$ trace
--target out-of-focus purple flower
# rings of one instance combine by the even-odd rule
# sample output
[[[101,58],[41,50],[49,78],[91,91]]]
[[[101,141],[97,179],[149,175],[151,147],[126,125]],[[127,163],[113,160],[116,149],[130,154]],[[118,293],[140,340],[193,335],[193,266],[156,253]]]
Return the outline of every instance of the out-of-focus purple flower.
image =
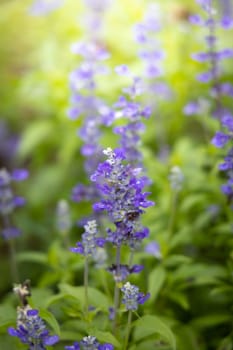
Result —
[[[8,126],[4,121],[0,121],[0,167],[3,166],[11,166],[17,151],[18,146],[19,142],[19,137],[16,135],[11,133],[11,132]]]
[[[149,243],[145,246],[145,252],[146,252],[151,255],[152,255],[157,258],[160,259],[162,257],[160,248],[159,244],[155,241],[153,241]]]
[[[213,107],[211,111],[212,117],[217,118],[222,126],[221,131],[217,131],[211,142],[218,148],[222,148],[232,141],[233,121],[232,113],[224,106],[222,96],[233,97],[233,88],[231,83],[220,81],[222,70],[222,61],[233,57],[233,49],[229,48],[219,49],[217,45],[217,31],[219,26],[221,26],[225,29],[230,29],[233,23],[232,18],[232,6],[231,1],[227,0],[218,1],[214,2],[210,0],[196,0],[202,7],[205,13],[203,18],[196,16],[192,18],[192,22],[207,27],[208,32],[205,38],[207,48],[206,52],[202,52],[192,55],[192,58],[200,62],[207,62],[209,66],[207,71],[198,75],[198,80],[205,83],[212,83],[208,93],[211,98]],[[219,170],[227,172],[228,180],[226,184],[222,186],[222,191],[228,196],[229,201],[233,201],[232,190],[233,175],[232,170],[233,159],[232,156],[233,152],[231,147],[228,151],[223,163],[219,165]],[[195,106],[191,105],[185,107],[186,114],[190,114],[196,113]]]
[[[218,131],[215,135],[213,139],[212,140],[212,145],[213,143],[216,147],[221,148],[229,141],[230,137],[230,136],[225,134],[225,133]]]
[[[76,342],[71,346],[65,346],[65,350],[113,350],[114,348],[112,344],[108,343],[100,344],[96,338],[96,337],[88,335],[89,336],[84,337],[80,342]]]
[[[46,15],[62,6],[64,2],[64,0],[34,0],[33,4],[30,6],[29,10],[29,14],[35,16],[41,16]]]
[[[0,172],[0,216],[2,217],[3,225],[2,234],[4,238],[8,240],[17,236],[20,234],[20,230],[16,229],[11,223],[10,217],[11,215],[17,207],[22,207],[25,203],[25,199],[19,196],[15,196],[12,190],[12,182],[24,180],[27,176],[27,170],[16,170],[11,174],[5,169],[1,169]]]
[[[123,294],[122,303],[126,305],[125,306],[128,311],[133,310],[131,311],[136,311],[138,308],[138,304],[144,304],[149,297],[150,297],[150,293],[147,293],[146,295],[140,292],[138,287],[129,283],[130,282],[126,282],[122,288],[121,289],[121,290]]]

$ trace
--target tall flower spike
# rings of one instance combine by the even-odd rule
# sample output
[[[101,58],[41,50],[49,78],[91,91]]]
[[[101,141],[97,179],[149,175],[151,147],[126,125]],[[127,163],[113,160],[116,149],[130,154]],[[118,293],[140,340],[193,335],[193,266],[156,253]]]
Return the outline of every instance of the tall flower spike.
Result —
[[[206,14],[205,18],[198,16],[192,16],[190,21],[195,24],[206,27],[208,29],[208,33],[205,39],[207,46],[207,52],[203,52],[193,55],[194,59],[200,62],[209,62],[209,70],[199,75],[198,79],[202,82],[211,84],[211,88],[208,93],[212,98],[211,102],[213,106],[211,113],[213,117],[218,119],[221,125],[221,131],[217,131],[212,140],[212,144],[219,148],[222,148],[230,143],[233,138],[233,116],[231,111],[223,105],[223,99],[225,102],[225,96],[232,98],[233,96],[233,88],[232,84],[220,80],[223,68],[222,61],[233,57],[233,48],[227,48],[219,50],[217,48],[217,41],[216,30],[220,24],[225,29],[229,29],[232,25],[223,25],[226,19],[226,15],[225,11],[229,4],[228,0],[219,3],[219,7],[223,9],[223,16],[221,20],[221,12],[213,6],[213,1],[196,0],[202,7]],[[233,175],[232,171],[233,167],[233,149],[231,145],[222,164],[220,164],[219,169],[226,172],[228,179],[227,183],[222,186],[222,190],[227,196],[230,203],[233,199]],[[200,114],[202,111],[198,103],[191,103],[185,107],[184,112],[189,115],[194,114],[192,113]]]
[[[0,172],[0,216],[2,217],[3,227],[1,232],[4,239],[8,240],[17,236],[21,233],[16,227],[12,226],[10,218],[16,208],[22,206],[25,202],[24,198],[14,195],[12,190],[11,183],[14,181],[22,181],[27,178],[28,174],[27,170],[22,169],[18,169],[14,170],[11,174],[5,169],[1,169]]]
[[[107,105],[97,95],[96,88],[97,90],[96,81],[98,76],[104,75],[108,72],[104,62],[109,56],[102,39],[102,34],[101,32],[103,15],[107,8],[107,1],[89,0],[84,1],[88,11],[88,18],[85,17],[85,33],[87,37],[86,41],[76,43],[72,45],[72,52],[82,57],[82,61],[77,68],[70,74],[71,100],[71,105],[68,111],[68,115],[72,119],[83,117],[83,122],[78,134],[83,142],[81,152],[85,159],[84,164],[85,171],[88,179],[95,170],[102,157],[102,149],[100,145],[100,139],[102,134],[101,129],[103,125],[111,124],[113,118],[113,114]],[[88,201],[92,201],[98,199],[98,192],[93,184],[86,184],[88,185],[79,184],[73,189],[72,198],[75,202]]]
[[[160,79],[164,74],[164,70],[162,62],[165,57],[165,53],[161,46],[161,43],[158,37],[158,33],[162,30],[162,21],[163,23],[162,13],[161,9],[159,5],[154,3],[148,5],[143,20],[135,26],[134,31],[136,40],[140,46],[139,56],[142,61],[144,65],[144,74],[146,94],[148,96],[148,100],[153,101],[153,108],[156,107],[155,103],[158,103],[157,97],[166,98],[171,98],[171,90],[165,82]]]
[[[129,283],[131,282],[126,282],[128,283],[125,283],[121,290],[123,294],[122,303],[126,305],[125,306],[128,311],[133,310],[131,311],[136,311],[138,308],[138,304],[143,304],[149,299],[150,295],[150,293],[147,293],[145,296],[143,293],[139,292],[139,288],[136,286]]]
[[[95,173],[92,175],[91,180],[96,183],[99,190],[102,195],[102,199],[93,206],[94,210],[98,212],[107,211],[109,218],[115,225],[115,230],[109,229],[107,231],[107,236],[106,240],[111,242],[116,246],[127,245],[134,250],[149,233],[148,229],[142,226],[140,219],[144,211],[144,209],[155,204],[147,199],[149,192],[143,192],[143,188],[147,182],[147,178],[140,176],[141,169],[132,167],[131,165],[126,163],[124,152],[122,149],[115,149],[114,152],[111,148],[107,148],[103,153],[107,156],[107,160],[99,165]]]

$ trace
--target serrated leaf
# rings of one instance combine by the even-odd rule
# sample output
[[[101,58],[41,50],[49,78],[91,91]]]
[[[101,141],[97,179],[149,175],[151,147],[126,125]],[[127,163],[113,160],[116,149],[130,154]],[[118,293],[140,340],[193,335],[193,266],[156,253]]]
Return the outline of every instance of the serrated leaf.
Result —
[[[168,342],[172,349],[176,350],[176,341],[173,333],[169,327],[159,318],[157,316],[147,315],[136,321],[134,325],[135,325],[134,338],[137,342],[144,338],[145,338],[154,334],[158,334],[164,339]]]

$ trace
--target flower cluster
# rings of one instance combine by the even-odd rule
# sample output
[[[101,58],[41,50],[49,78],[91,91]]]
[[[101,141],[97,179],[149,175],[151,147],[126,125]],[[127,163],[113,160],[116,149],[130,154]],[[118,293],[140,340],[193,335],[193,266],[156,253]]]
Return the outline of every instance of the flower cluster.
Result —
[[[205,38],[207,46],[207,51],[192,55],[193,58],[199,62],[209,63],[209,67],[208,71],[198,75],[197,79],[202,82],[211,84],[211,88],[208,94],[212,97],[213,103],[212,116],[218,119],[221,125],[221,131],[217,131],[212,140],[212,144],[219,148],[223,147],[232,140],[233,134],[233,116],[230,110],[223,105],[223,96],[233,97],[233,88],[232,84],[220,80],[222,73],[222,61],[233,57],[233,48],[227,48],[219,50],[217,48],[217,39],[216,30],[220,26],[226,29],[232,28],[233,21],[230,20],[229,13],[226,13],[226,9],[229,5],[228,1],[223,1],[221,5],[223,9],[223,15],[219,17],[218,9],[213,6],[213,2],[208,0],[198,0],[197,2],[201,5],[206,14],[206,18],[195,15],[190,18],[191,22],[197,25],[203,26],[208,29],[208,34]],[[219,165],[219,170],[227,172],[228,180],[227,184],[222,186],[222,190],[228,197],[231,200],[233,196],[233,157],[232,159],[233,150],[231,146],[223,163]],[[185,107],[184,112],[188,115],[203,113],[203,103],[197,102],[191,102]]]
[[[144,304],[146,300],[150,297],[150,294],[148,292],[146,295],[140,292],[139,293],[139,288],[136,286],[129,283],[131,282],[128,282],[124,284],[124,285],[121,289],[121,290],[123,294],[122,303],[125,304],[126,309],[129,311],[129,310],[136,311],[138,308],[138,304]]]
[[[46,328],[45,324],[38,314],[38,310],[33,309],[28,305],[24,307],[18,307],[17,312],[17,329],[11,327],[7,330],[11,336],[15,336],[19,338],[21,342],[28,345],[30,350],[45,350],[47,346],[51,346],[58,342],[59,337],[56,335],[51,336]]]
[[[141,225],[140,218],[143,213],[145,208],[152,206],[154,203],[148,200],[147,197],[149,193],[143,191],[147,178],[139,176],[141,169],[132,167],[130,164],[124,163],[125,158],[124,151],[120,149],[113,150],[109,148],[103,151],[107,158],[107,160],[99,165],[95,173],[92,175],[91,180],[95,182],[103,198],[99,202],[95,203],[93,207],[95,211],[107,211],[109,218],[115,225],[115,230],[109,229],[107,231],[107,236],[106,240],[117,246],[124,244],[128,245],[132,249],[136,248],[144,238],[148,236],[149,230]]]
[[[81,254],[87,257],[90,256],[94,256],[96,252],[96,248],[99,247],[103,247],[105,241],[106,240],[100,237],[97,237],[97,225],[95,220],[91,220],[93,221],[88,221],[86,225],[84,225],[85,231],[82,235],[82,242],[77,242],[76,247],[70,249],[72,252]]]
[[[18,169],[14,170],[11,174],[5,169],[1,169],[0,172],[0,215],[2,218],[3,227],[2,232],[3,237],[7,240],[19,235],[20,231],[16,227],[12,226],[10,219],[11,214],[14,212],[15,208],[22,206],[25,202],[24,198],[14,195],[12,188],[12,182],[17,181],[22,181],[27,178],[28,174],[27,170],[22,169]]]
[[[12,336],[18,337],[23,344],[27,344],[29,346],[28,350],[46,350],[46,346],[51,346],[58,342],[59,337],[56,335],[51,336],[46,328],[44,321],[40,318],[38,310],[31,308],[27,301],[28,296],[30,296],[30,289],[29,282],[25,281],[22,285],[18,285],[14,287],[14,291],[19,297],[23,305],[17,308],[17,328],[10,327],[7,332]]]
[[[114,348],[112,344],[108,343],[100,344],[96,338],[97,337],[91,336],[90,335],[85,337],[79,342],[75,342],[73,345],[69,346],[65,346],[65,350],[113,350]]]

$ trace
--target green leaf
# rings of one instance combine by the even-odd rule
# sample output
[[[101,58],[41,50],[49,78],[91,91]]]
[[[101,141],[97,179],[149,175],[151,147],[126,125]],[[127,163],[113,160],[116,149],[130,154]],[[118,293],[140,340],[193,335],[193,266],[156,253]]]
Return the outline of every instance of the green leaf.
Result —
[[[12,326],[14,326],[16,323],[16,311],[12,306],[8,305],[0,305],[0,329],[2,328],[4,329],[11,325]]]
[[[175,254],[166,258],[166,260],[164,262],[165,265],[169,267],[173,267],[182,264],[188,264],[192,262],[192,259],[190,257],[182,255],[175,255]]]
[[[43,253],[38,252],[28,251],[29,252],[18,253],[17,256],[17,261],[20,262],[30,262],[42,264],[47,264],[48,262],[47,255]]]
[[[200,317],[192,320],[190,324],[194,327],[200,329],[207,328],[230,322],[231,322],[232,318],[232,316],[229,312],[228,314],[213,314],[205,316]]]
[[[97,330],[92,330],[91,333],[91,335],[95,336],[98,340],[98,341],[103,342],[110,343],[114,345],[114,347],[120,348],[121,346],[121,345],[115,337],[109,332],[105,332]]]
[[[108,299],[105,295],[105,294],[96,289],[92,287],[88,287],[89,306],[90,305],[100,308],[103,310],[108,311],[109,303]],[[83,286],[79,287],[74,287],[67,284],[60,284],[60,289],[62,293],[68,294],[78,299],[83,306],[85,302],[85,290]]]
[[[56,334],[60,336],[60,327],[56,319],[52,313],[45,309],[40,309],[39,312],[40,317],[46,321],[54,331]]]
[[[176,350],[176,341],[172,331],[171,330],[161,319],[156,316],[148,315],[146,315],[141,318],[134,323],[135,327],[134,334],[134,338],[137,342],[146,337],[148,337],[154,334],[158,334],[164,339],[168,342],[172,349]]]
[[[166,277],[166,273],[165,269],[161,266],[157,266],[149,275],[149,283],[148,290],[151,295],[151,301],[153,301],[157,298],[158,294],[162,287],[164,283]]]
[[[41,121],[37,121],[28,126],[21,139],[19,152],[20,156],[25,157],[26,157],[33,152],[34,148],[36,147],[49,137],[52,134],[53,130],[53,124],[48,120],[45,120]]]

